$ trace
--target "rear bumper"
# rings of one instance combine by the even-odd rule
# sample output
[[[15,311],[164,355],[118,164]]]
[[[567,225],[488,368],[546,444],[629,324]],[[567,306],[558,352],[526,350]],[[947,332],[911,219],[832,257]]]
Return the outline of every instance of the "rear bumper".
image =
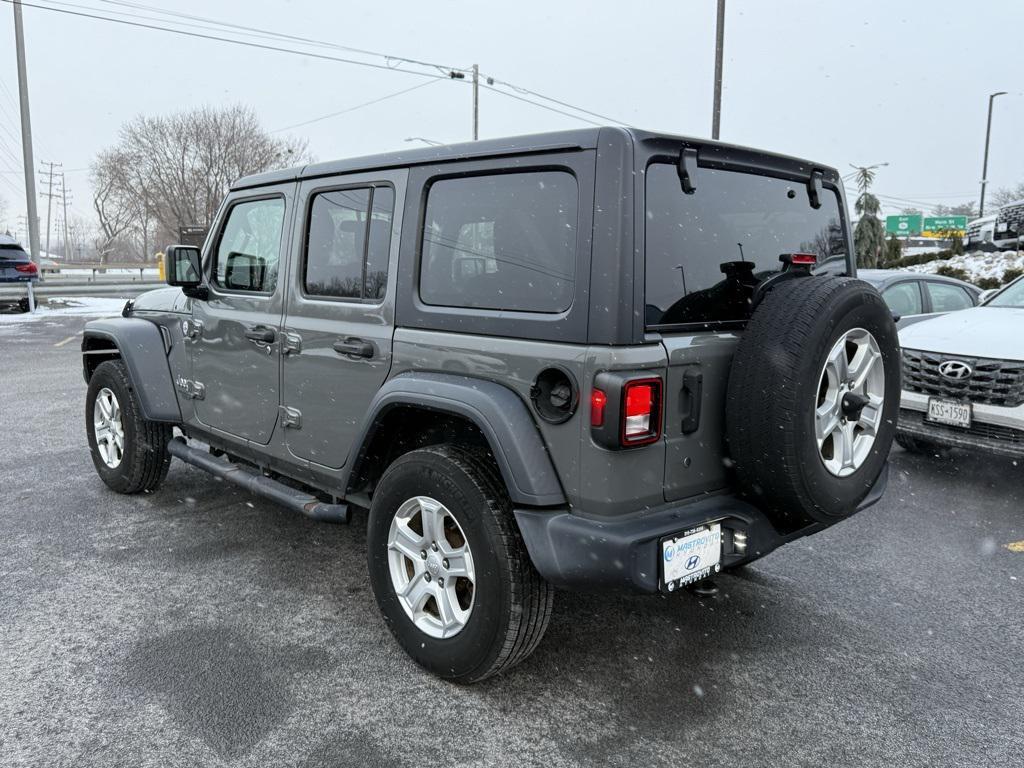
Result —
[[[576,590],[654,593],[661,589],[660,539],[707,524],[720,523],[723,534],[722,568],[728,568],[762,556],[788,542],[822,530],[826,524],[815,524],[789,534],[780,534],[758,508],[732,495],[720,495],[609,520],[591,518],[567,511],[515,510],[515,516],[534,566],[545,579],[557,587]],[[863,510],[880,500],[887,483],[888,465],[857,511]],[[739,552],[734,537],[735,532],[746,534],[746,549]]]

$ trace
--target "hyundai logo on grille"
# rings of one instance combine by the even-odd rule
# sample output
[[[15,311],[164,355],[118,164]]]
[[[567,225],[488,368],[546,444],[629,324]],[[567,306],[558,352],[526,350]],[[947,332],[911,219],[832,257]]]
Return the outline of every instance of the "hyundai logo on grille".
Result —
[[[971,366],[965,362],[958,360],[948,360],[941,363],[938,369],[941,374],[947,378],[957,380],[961,380],[966,379],[971,376],[972,372]]]

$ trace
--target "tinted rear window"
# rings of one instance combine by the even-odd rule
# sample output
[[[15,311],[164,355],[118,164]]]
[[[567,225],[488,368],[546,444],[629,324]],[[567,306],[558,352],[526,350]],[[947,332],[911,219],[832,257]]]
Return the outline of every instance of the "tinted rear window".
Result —
[[[578,188],[574,176],[561,170],[480,176],[439,180],[430,187],[424,225],[419,295],[426,304],[473,308],[554,313],[566,311],[571,304],[574,290],[578,209]]]
[[[750,297],[755,284],[781,269],[780,254],[811,252],[818,257],[818,270],[845,274],[847,249],[837,194],[825,188],[819,210],[810,206],[805,185],[772,177],[729,171],[698,169],[695,194],[684,194],[674,165],[660,163],[649,166],[646,173],[646,320],[647,326],[744,320],[749,316]]]
[[[0,244],[0,260],[8,260],[25,261],[29,260],[29,256],[20,245],[14,244]]]

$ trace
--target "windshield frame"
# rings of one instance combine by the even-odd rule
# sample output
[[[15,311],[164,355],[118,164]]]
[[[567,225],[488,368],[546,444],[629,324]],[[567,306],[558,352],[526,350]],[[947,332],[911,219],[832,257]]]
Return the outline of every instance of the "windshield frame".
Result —
[[[636,149],[635,220],[636,250],[634,256],[634,303],[642,311],[634,312],[637,333],[643,338],[656,337],[663,332],[738,330],[745,328],[748,320],[716,320],[646,325],[643,310],[646,299],[646,202],[647,172],[650,166],[660,163],[676,164],[682,148],[696,148],[698,152],[697,170],[719,170],[743,173],[802,184],[806,184],[813,171],[822,172],[822,190],[836,195],[841,227],[846,246],[845,270],[835,273],[856,277],[856,258],[844,187],[836,169],[799,159],[730,145],[698,142],[682,138],[673,140],[662,137],[641,137]],[[700,173],[696,177],[696,195],[700,194]]]
[[[993,306],[993,302],[1009,290],[1021,283],[1024,279],[1024,275],[1022,275],[1000,288],[992,295],[983,301],[979,306],[988,307]],[[1024,309],[1024,302],[1020,305],[995,305],[994,308],[1019,309]]]

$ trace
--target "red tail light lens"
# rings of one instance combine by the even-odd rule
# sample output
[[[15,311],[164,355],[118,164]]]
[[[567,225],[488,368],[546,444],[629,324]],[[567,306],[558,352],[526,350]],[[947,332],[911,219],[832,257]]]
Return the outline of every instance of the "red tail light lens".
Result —
[[[661,380],[656,378],[630,381],[625,384],[623,394],[622,433],[622,445],[637,445],[656,441],[660,435],[661,391]]]
[[[29,263],[19,264],[15,265],[15,270],[22,273],[31,274],[35,274],[38,272],[36,264],[33,262],[27,262]]]
[[[816,264],[817,258],[815,254],[811,253],[790,253],[791,264],[796,265],[802,265],[813,266]]]
[[[594,389],[591,396],[591,426],[599,427],[604,424],[605,411],[605,407],[607,403],[607,396],[602,390]]]

